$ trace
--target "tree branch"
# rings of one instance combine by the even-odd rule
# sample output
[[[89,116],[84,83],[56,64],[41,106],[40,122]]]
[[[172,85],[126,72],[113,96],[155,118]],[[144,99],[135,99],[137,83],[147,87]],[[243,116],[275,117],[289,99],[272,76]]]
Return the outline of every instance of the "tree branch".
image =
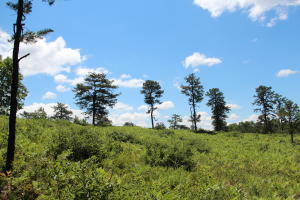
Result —
[[[29,53],[25,55],[18,59],[18,63],[19,62],[23,59],[29,56],[31,54]]]

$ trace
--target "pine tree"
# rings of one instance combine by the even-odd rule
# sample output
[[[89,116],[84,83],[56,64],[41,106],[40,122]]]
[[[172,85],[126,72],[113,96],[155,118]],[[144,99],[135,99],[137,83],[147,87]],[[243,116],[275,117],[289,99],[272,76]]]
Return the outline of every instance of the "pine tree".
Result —
[[[73,112],[72,111],[68,109],[68,106],[62,103],[60,103],[58,102],[56,106],[53,107],[54,111],[54,116],[51,118],[55,119],[71,121]]]
[[[173,114],[170,120],[167,121],[170,123],[170,128],[173,129],[178,129],[180,125],[179,124],[181,121],[182,123],[182,118],[181,116],[177,114]]]
[[[37,39],[41,38],[45,35],[53,31],[50,29],[46,29],[41,31],[35,32],[30,31],[24,32],[24,28],[25,24],[26,16],[32,12],[32,0],[18,0],[17,4],[13,2],[8,2],[7,5],[13,10],[17,13],[17,17],[16,22],[13,27],[14,32],[12,37],[13,45],[13,53],[12,57],[13,63],[12,69],[11,92],[10,106],[9,127],[9,132],[7,150],[6,165],[5,170],[6,172],[12,170],[13,166],[15,148],[16,128],[16,120],[18,107],[18,103],[19,79],[19,62],[23,59],[30,55],[28,54],[19,57],[20,42],[29,43],[33,43],[37,41]],[[54,0],[42,0],[50,5],[51,5],[56,1]]]
[[[9,115],[10,105],[10,98],[12,74],[12,67],[13,63],[11,58],[7,58],[3,60],[0,60],[0,115]],[[23,77],[20,73],[19,75],[19,79],[20,81],[17,95],[18,109],[19,111],[23,106],[23,102],[28,93],[27,88],[23,85],[21,81]]]
[[[201,86],[200,78],[197,78],[194,73],[191,74],[185,77],[185,80],[187,85],[182,85],[181,88],[181,93],[186,94],[184,95],[188,96],[188,102],[190,107],[191,115],[192,128],[195,130],[193,131],[197,131],[197,122],[200,122],[201,115],[197,114],[196,108],[198,103],[199,103],[203,100],[204,90],[202,84]]]
[[[117,86],[113,85],[113,80],[107,79],[105,74],[99,73],[91,73],[85,78],[84,83],[79,84],[78,83],[74,89],[76,104],[82,109],[86,110],[86,114],[92,117],[92,125],[107,125],[109,119],[107,118],[108,112],[107,108],[112,108],[117,102],[117,98],[120,94],[114,93],[114,90],[117,89]]]
[[[217,88],[212,88],[214,89],[210,89],[206,94],[209,98],[207,105],[207,106],[211,107],[212,112],[212,116],[213,122],[212,122],[215,131],[222,131],[226,130],[226,118],[228,117],[227,114],[230,110],[231,109],[227,106],[226,105],[225,99],[223,93]]]
[[[150,80],[148,80],[143,83],[142,91],[141,89],[141,94],[144,94],[144,101],[147,105],[148,103],[149,108],[147,112],[149,115],[150,113],[152,129],[155,127],[154,124],[154,111],[157,109],[156,104],[161,104],[160,97],[161,99],[162,95],[164,92],[161,88],[160,84],[156,81]]]
[[[254,96],[255,100],[253,104],[259,107],[254,110],[256,112],[260,112],[261,114],[259,117],[259,121],[263,123],[264,126],[263,131],[265,134],[274,132],[273,131],[272,128],[271,120],[275,117],[275,106],[277,102],[276,99],[276,94],[273,90],[272,92],[272,87],[260,86],[257,88],[256,89],[256,95]]]

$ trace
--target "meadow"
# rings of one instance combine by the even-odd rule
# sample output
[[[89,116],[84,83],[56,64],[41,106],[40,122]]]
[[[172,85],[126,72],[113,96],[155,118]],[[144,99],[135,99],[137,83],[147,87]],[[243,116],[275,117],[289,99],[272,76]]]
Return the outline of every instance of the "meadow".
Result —
[[[204,199],[300,199],[300,137],[298,133],[295,138],[296,144],[291,145],[289,134],[261,134],[230,132],[220,132],[214,135],[206,134],[196,134],[188,130],[155,130],[136,127],[103,127],[83,126],[64,121],[18,119],[15,161],[13,173],[8,177],[0,175],[0,185],[2,192],[2,198],[17,199],[37,199],[41,200],[52,199],[118,199],[123,200],[130,199],[159,199],[163,200],[174,199]],[[1,167],[4,168],[8,127],[8,119],[0,116],[0,159]]]

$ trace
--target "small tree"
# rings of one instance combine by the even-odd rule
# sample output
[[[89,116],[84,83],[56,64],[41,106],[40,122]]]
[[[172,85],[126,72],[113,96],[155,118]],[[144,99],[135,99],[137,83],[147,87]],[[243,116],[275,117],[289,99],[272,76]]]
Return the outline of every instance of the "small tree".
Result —
[[[173,129],[178,129],[179,127],[179,123],[182,122],[182,118],[181,116],[177,114],[173,114],[170,120],[167,121],[170,123],[170,128]]]
[[[299,126],[300,120],[300,110],[298,105],[292,101],[290,100],[286,100],[284,103],[283,112],[284,120],[288,127],[288,131],[291,137],[291,143],[294,143],[294,133],[298,126]]]
[[[204,90],[202,84],[201,86],[200,78],[197,78],[194,73],[191,74],[185,77],[185,80],[187,85],[182,85],[181,88],[181,93],[186,94],[184,95],[188,96],[188,102],[190,107],[191,115],[192,126],[195,132],[196,130],[197,132],[197,122],[200,122],[201,115],[197,114],[196,108],[198,103],[199,103],[203,100]]]
[[[9,115],[10,105],[10,101],[11,93],[10,95],[11,90],[12,72],[12,67],[13,63],[11,58],[7,58],[3,60],[0,60],[0,115]],[[19,79],[20,81],[17,96],[18,106],[18,110],[22,108],[23,104],[23,102],[28,93],[27,89],[26,88],[22,83],[23,76],[19,73]]]
[[[81,119],[77,116],[75,116],[74,119],[73,123],[76,124],[83,125],[84,126],[88,125],[88,123],[85,119]]]
[[[136,126],[134,123],[130,122],[125,122],[123,126],[131,127]]]
[[[166,127],[164,123],[162,122],[160,122],[155,125],[155,129],[159,130],[163,130],[167,128]]]
[[[272,92],[272,87],[260,86],[257,88],[256,89],[256,95],[254,96],[255,100],[253,104],[259,107],[254,110],[256,112],[260,112],[261,114],[259,117],[259,121],[263,123],[263,133],[268,134],[266,133],[271,133],[273,132],[272,128],[272,124],[270,123],[271,119],[275,117],[275,106],[277,102],[276,99],[276,94],[273,90]]]
[[[212,112],[212,116],[213,122],[212,122],[215,131],[222,131],[226,130],[226,118],[228,117],[227,114],[230,110],[230,109],[226,104],[223,93],[217,88],[212,88],[214,89],[210,89],[206,94],[209,98],[207,105],[207,106],[211,107]]]
[[[92,117],[92,125],[101,125],[107,122],[107,118],[108,112],[107,108],[112,108],[116,104],[118,95],[120,94],[114,93],[114,90],[117,89],[117,86],[113,85],[113,80],[107,79],[105,74],[101,73],[91,73],[85,78],[84,83],[79,84],[78,83],[74,89],[76,104],[82,109],[86,110],[86,114]]]
[[[142,91],[141,89],[141,94],[144,94],[144,102],[149,105],[149,108],[147,112],[149,114],[150,112],[152,128],[154,128],[154,119],[153,112],[158,108],[154,106],[157,104],[161,104],[160,98],[164,92],[161,88],[160,84],[156,81],[150,80],[148,80],[143,83]]]
[[[51,118],[55,119],[64,120],[70,121],[72,118],[73,111],[72,113],[72,111],[68,109],[68,106],[62,103],[60,103],[58,102],[56,106],[53,107],[54,111],[54,116]]]
[[[41,107],[39,108],[33,112],[28,112],[24,111],[24,112],[20,114],[23,118],[28,119],[46,119],[48,118],[47,114],[44,109],[45,108]]]

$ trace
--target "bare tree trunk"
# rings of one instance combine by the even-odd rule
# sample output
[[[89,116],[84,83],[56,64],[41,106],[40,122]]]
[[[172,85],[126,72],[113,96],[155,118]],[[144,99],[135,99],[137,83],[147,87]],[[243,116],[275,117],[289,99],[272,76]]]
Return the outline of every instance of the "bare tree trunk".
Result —
[[[154,125],[153,112],[153,106],[151,104],[151,112],[150,110],[151,117],[152,129],[154,129]]]
[[[195,133],[197,130],[197,120],[196,107],[195,109],[196,106],[194,100],[193,101],[193,105],[192,103],[193,109],[193,118]]]
[[[9,133],[7,151],[6,166],[5,170],[7,171],[11,171],[13,167],[14,155],[15,149],[16,127],[16,118],[18,102],[17,101],[17,96],[19,84],[19,49],[20,45],[23,26],[22,23],[24,4],[23,0],[19,0],[18,3],[18,10],[14,33],[14,38],[13,59],[13,69],[12,74],[11,93],[10,106],[9,127]]]

